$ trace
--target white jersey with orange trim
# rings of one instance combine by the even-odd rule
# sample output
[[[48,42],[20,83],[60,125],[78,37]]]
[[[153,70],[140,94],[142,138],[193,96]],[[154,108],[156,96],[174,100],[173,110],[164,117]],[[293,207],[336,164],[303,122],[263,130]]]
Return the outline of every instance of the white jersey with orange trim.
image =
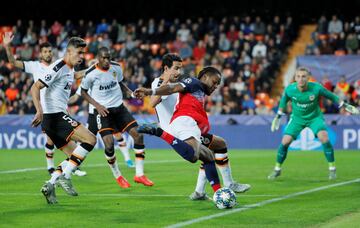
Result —
[[[89,70],[87,70],[83,79],[81,83],[81,88],[87,90],[91,90],[91,97],[97,102],[107,108],[115,107],[119,107],[123,102],[123,95],[119,84],[123,79],[123,75],[122,70],[120,65],[112,61],[108,70],[103,70],[96,66],[98,65],[91,66]]]
[[[69,67],[63,59],[59,59],[53,63],[49,66],[46,73],[39,76],[38,80],[44,84],[46,88],[40,89],[40,99],[43,111],[44,114],[48,114],[62,112],[67,112],[67,105],[71,91],[71,88],[74,81],[74,69]]]
[[[169,124],[174,112],[175,108],[178,98],[178,93],[177,93],[165,96],[161,96],[161,100],[160,101],[156,106],[155,108],[157,115],[160,127],[165,130],[168,130]],[[154,79],[151,86],[152,89],[159,88],[162,83],[162,79],[160,79],[160,77]]]
[[[42,75],[47,74],[48,69],[49,65],[45,65],[45,64],[39,61],[23,61],[24,68],[24,72],[31,74],[32,74],[34,82],[38,81],[39,77]]]

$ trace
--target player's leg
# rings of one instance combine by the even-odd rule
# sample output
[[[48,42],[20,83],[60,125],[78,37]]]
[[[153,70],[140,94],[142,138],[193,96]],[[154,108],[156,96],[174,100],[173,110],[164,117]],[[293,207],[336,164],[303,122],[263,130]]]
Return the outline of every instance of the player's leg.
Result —
[[[144,167],[145,151],[145,147],[144,143],[143,134],[142,134],[137,131],[138,125],[136,124],[127,130],[130,136],[133,137],[134,141],[134,149],[133,147],[135,154],[135,172],[134,181],[137,183],[141,183],[145,185],[146,186],[153,186],[154,184],[144,173]]]
[[[130,136],[134,139],[134,147],[133,147],[135,154],[135,172],[134,181],[137,183],[141,183],[146,186],[152,186],[155,184],[145,175],[144,170],[145,148],[143,136],[142,134],[138,133],[137,129],[138,125],[136,121],[124,105],[122,104],[120,107],[116,108],[116,114],[115,118],[116,128],[123,132],[127,131]]]
[[[70,135],[70,139],[77,142],[80,142],[80,144],[76,146],[70,157],[68,164],[64,170],[64,176],[67,180],[71,178],[71,172],[79,166],[81,165],[81,164],[84,160],[89,152],[92,151],[96,143],[96,137],[86,128],[82,125],[80,123],[73,131],[72,135]]]
[[[49,136],[46,136],[45,152],[46,159],[47,165],[47,169],[50,175],[55,171],[54,159],[54,155],[55,147],[53,142],[50,138]]]
[[[133,168],[135,167],[133,163],[133,162],[130,157],[129,152],[126,141],[122,134],[119,132],[117,132],[113,134],[114,137],[117,142],[121,152],[124,158],[126,164],[129,168]]]
[[[155,125],[151,124],[146,124],[139,127],[138,130],[139,132],[157,136],[161,138],[166,142],[182,157],[189,162],[194,163],[198,160],[203,161],[206,176],[211,184],[214,191],[220,188],[220,184],[218,174],[216,170],[214,154],[211,150],[200,144],[200,139],[201,133],[196,123],[192,118],[186,116],[182,116],[177,118],[171,123],[169,128],[174,134],[167,132]]]
[[[251,187],[249,184],[242,184],[238,183],[233,180],[231,168],[230,163],[227,152],[227,145],[225,140],[221,137],[214,135],[213,136],[208,147],[214,152],[216,165],[221,174],[223,180],[223,184],[231,189],[236,192],[241,193],[248,191]]]
[[[336,179],[336,170],[334,152],[333,146],[331,144],[329,140],[328,133],[326,129],[326,127],[325,122],[323,118],[319,117],[319,118],[314,119],[309,126],[313,132],[318,138],[322,144],[323,148],[324,154],[328,163],[329,169],[329,180]]]
[[[298,135],[305,126],[301,123],[294,121],[291,118],[285,129],[285,132],[282,138],[282,140],[278,148],[277,155],[276,163],[273,172],[267,178],[271,180],[276,178],[281,175],[281,172],[282,166],[286,158],[287,158],[288,148],[291,143]]]

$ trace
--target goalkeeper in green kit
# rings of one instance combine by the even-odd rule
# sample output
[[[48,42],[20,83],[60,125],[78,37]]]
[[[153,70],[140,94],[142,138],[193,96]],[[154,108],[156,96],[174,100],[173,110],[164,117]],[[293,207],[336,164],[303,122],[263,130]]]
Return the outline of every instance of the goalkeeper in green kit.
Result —
[[[336,171],[333,147],[329,141],[329,139],[324,118],[319,106],[319,99],[322,96],[338,104],[351,114],[359,114],[359,110],[355,107],[340,100],[336,95],[324,88],[321,84],[313,82],[307,82],[310,76],[310,72],[307,68],[299,67],[295,73],[295,82],[286,87],[280,102],[278,111],[276,116],[272,122],[271,131],[279,130],[280,120],[283,115],[287,105],[287,102],[291,100],[292,104],[292,112],[291,117],[287,125],[280,145],[277,154],[277,161],[274,170],[268,177],[268,179],[274,179],[281,175],[281,166],[286,158],[289,146],[294,139],[296,139],[299,134],[305,127],[309,127],[322,144],[325,156],[329,164],[329,179],[331,180],[336,178]]]

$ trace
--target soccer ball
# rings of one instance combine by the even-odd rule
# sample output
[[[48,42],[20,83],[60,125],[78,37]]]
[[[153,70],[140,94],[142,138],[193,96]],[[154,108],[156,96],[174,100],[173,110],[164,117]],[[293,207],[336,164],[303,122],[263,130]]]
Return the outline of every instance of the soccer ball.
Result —
[[[234,207],[237,204],[236,197],[235,193],[229,188],[228,187],[224,187],[219,189],[214,193],[213,200],[217,208],[222,209],[226,209]]]

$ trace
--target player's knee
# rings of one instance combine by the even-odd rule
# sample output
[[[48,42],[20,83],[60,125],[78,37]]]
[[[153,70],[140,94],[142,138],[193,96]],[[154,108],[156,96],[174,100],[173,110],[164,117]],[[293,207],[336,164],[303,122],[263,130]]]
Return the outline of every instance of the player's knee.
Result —
[[[95,146],[96,142],[96,136],[93,134],[91,133],[90,132],[86,138],[86,141],[87,143],[92,145]]]
[[[114,147],[114,145],[105,145],[105,152],[106,156],[111,157],[113,156],[115,152]]]
[[[136,131],[136,128],[132,128],[130,132],[129,130],[130,135],[133,137],[135,143],[139,144],[143,144],[143,134],[141,134]]]
[[[218,137],[218,148],[226,148],[227,147],[226,140],[224,138],[220,137]]]
[[[282,142],[281,143],[285,146],[289,146],[291,144],[292,140],[292,138],[290,137],[283,137]]]
[[[329,140],[328,136],[326,135],[321,136],[319,138],[320,142],[324,144],[325,142],[326,144]]]

